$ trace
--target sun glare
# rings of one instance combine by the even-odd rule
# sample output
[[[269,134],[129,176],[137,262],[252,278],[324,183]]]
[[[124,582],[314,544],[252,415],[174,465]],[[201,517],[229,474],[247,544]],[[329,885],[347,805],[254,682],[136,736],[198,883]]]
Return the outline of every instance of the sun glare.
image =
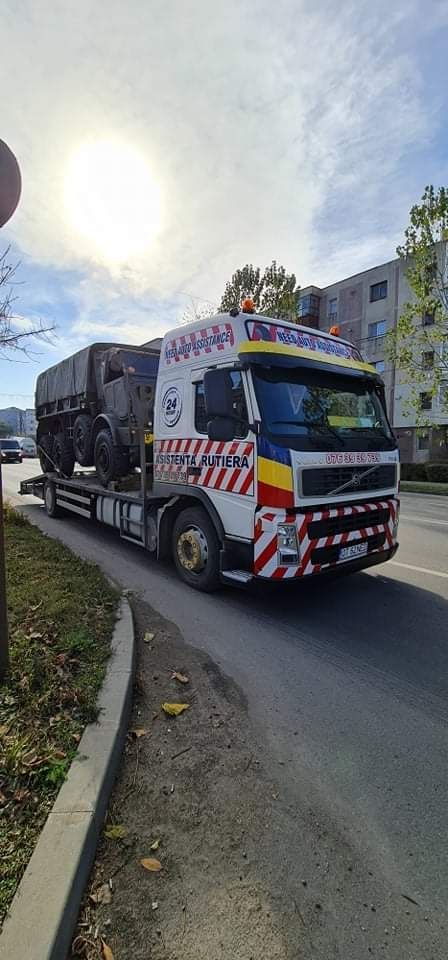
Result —
[[[110,140],[99,140],[83,143],[70,159],[65,182],[65,202],[71,224],[105,262],[119,262],[149,250],[160,228],[161,214],[160,190],[143,156],[131,146]]]

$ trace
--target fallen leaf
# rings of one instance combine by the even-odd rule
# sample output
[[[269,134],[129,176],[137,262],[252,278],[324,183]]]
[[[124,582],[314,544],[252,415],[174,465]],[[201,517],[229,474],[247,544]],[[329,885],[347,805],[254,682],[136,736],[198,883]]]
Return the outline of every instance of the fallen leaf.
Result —
[[[159,872],[162,868],[160,861],[154,858],[144,858],[140,860],[141,865],[147,870],[151,872]]]
[[[154,911],[158,909],[158,901],[152,901],[152,910]]]
[[[162,704],[162,708],[165,713],[170,716],[177,716],[189,708],[190,704],[186,703],[168,703],[166,702]]]
[[[152,851],[157,851],[160,845],[160,839],[157,839],[151,844],[150,849]]]
[[[111,903],[112,895],[110,887],[108,883],[104,883],[96,890],[90,895],[90,899],[97,904],[104,903],[102,904],[107,904]]]
[[[107,944],[104,940],[101,940],[102,954],[103,960],[114,960],[114,956],[111,948]]]
[[[172,675],[171,679],[176,679],[179,683],[184,684],[188,684],[189,682],[189,678],[188,676],[176,671]]]
[[[107,827],[104,831],[104,834],[107,839],[116,840],[124,838],[128,832],[126,828],[123,825],[113,824]]]
[[[136,728],[132,728],[130,732],[137,739],[144,736],[149,732],[146,728],[140,727]]]
[[[152,632],[146,631],[144,635],[144,642],[147,643],[151,643],[155,636],[156,635]]]

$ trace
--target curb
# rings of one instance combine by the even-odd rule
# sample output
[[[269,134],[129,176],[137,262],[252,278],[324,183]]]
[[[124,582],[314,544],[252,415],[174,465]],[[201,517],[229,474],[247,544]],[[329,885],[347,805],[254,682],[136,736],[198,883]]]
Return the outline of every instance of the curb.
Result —
[[[102,827],[110,794],[122,753],[131,706],[134,665],[135,641],[132,613],[128,601],[122,596],[111,644],[112,654],[98,699],[99,721],[86,727],[65,782],[59,792],[13,900],[0,937],[0,959],[8,960],[64,960],[69,950],[81,900],[95,855],[99,833]]]

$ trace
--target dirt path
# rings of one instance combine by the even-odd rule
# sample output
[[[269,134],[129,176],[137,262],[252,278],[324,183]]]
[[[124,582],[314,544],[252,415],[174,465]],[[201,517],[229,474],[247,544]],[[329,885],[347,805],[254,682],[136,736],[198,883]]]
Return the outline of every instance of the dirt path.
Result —
[[[383,957],[412,960],[431,939],[431,926],[420,918],[419,929],[414,925],[414,906],[397,891],[395,896],[356,853],[317,816],[282,790],[282,767],[266,770],[261,746],[255,742],[242,693],[205,654],[186,645],[175,627],[159,617],[144,603],[133,603],[139,638],[139,662],[131,730],[146,733],[129,735],[123,763],[110,806],[108,824],[122,826],[127,833],[120,839],[102,838],[74,944],[74,955],[89,958],[101,956],[101,937],[112,950],[114,960],[302,960]],[[160,705],[165,702],[189,702],[189,709],[177,718],[165,716]],[[141,858],[159,858],[162,870],[150,873],[140,865]],[[175,670],[190,678],[185,686],[171,677]],[[348,909],[355,890],[356,912]],[[94,905],[91,895],[103,901]],[[146,643],[148,630],[154,636]],[[409,945],[403,956],[403,941]],[[158,850],[150,849],[159,840]]]

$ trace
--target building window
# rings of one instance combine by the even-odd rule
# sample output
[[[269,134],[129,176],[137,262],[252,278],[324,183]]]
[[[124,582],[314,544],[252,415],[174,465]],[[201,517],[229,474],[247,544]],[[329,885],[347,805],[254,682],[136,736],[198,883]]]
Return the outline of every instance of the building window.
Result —
[[[301,318],[308,316],[319,317],[319,307],[320,297],[310,294],[305,296],[299,297],[298,306],[298,317]]]
[[[429,433],[426,431],[418,436],[418,451],[428,450],[430,446],[430,442]]]
[[[370,302],[373,302],[387,298],[387,280],[374,284],[370,286]]]
[[[444,382],[440,384],[439,391],[439,406],[444,410],[448,411],[448,382]]]
[[[328,307],[328,317],[333,320],[337,318],[337,298],[333,298],[329,300]]]
[[[242,423],[235,422],[235,429],[234,436],[238,438],[244,438],[247,434],[247,424],[248,417],[241,371],[230,371],[232,382],[232,391],[234,415],[239,417],[247,423]],[[204,388],[203,382],[196,383],[195,398],[195,427],[197,432],[203,434],[207,434],[207,428],[208,418],[206,414]]]
[[[425,313],[422,318],[422,325],[424,326],[428,326],[433,325],[435,321],[435,317],[433,312],[429,313]]]
[[[432,397],[431,393],[427,392],[420,392],[420,410],[432,410]]]
[[[369,323],[368,328],[368,339],[375,338],[384,336],[386,332],[386,321],[382,320],[377,322]]]
[[[380,360],[378,361],[374,361],[372,365],[375,367],[376,371],[380,374],[384,373],[385,369],[385,362],[384,360]]]
[[[422,368],[425,370],[429,370],[433,368],[434,364],[434,351],[425,351],[422,355]]]

